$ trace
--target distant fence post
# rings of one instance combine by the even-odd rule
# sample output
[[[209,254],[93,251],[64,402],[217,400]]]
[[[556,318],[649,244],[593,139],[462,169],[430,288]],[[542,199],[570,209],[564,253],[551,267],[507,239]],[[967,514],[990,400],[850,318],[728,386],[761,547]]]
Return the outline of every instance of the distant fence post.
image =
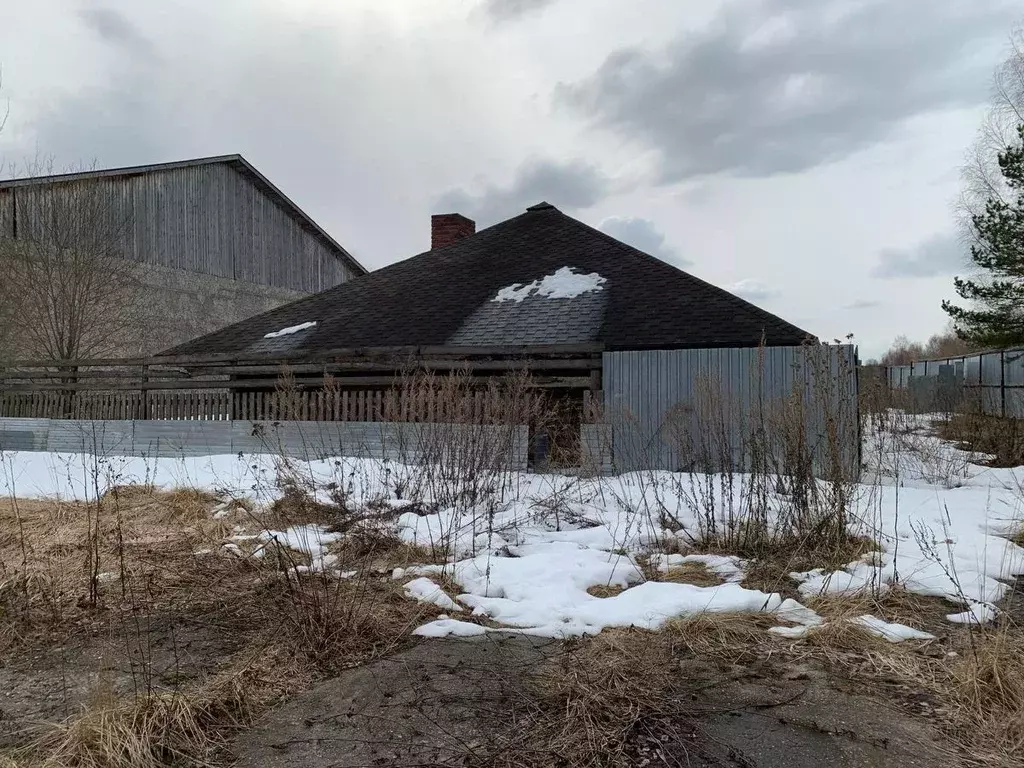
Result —
[[[1005,418],[1006,414],[1006,384],[1005,351],[1000,351],[1000,367],[1001,381],[1000,385],[1001,417]]]

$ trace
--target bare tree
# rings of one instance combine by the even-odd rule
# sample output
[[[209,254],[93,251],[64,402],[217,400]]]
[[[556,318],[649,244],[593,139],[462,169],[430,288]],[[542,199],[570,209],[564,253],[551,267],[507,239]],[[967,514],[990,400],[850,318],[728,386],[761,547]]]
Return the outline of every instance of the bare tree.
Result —
[[[129,208],[121,198],[116,182],[99,178],[50,178],[49,168],[36,164],[28,177],[5,189],[6,223],[0,235],[0,267],[5,272],[0,293],[0,322],[8,328],[8,343],[19,356],[43,357],[55,361],[99,356],[116,352],[140,327],[141,300],[136,265],[124,255],[132,228]]]
[[[926,343],[914,342],[904,335],[898,336],[878,362],[885,366],[906,365],[921,360],[950,358],[962,356],[982,351],[979,347],[959,338],[953,328],[947,328],[944,332],[932,335]]]
[[[1020,140],[1016,129],[1024,123],[1024,26],[1011,32],[1008,57],[994,74],[991,106],[968,153],[962,172],[963,189],[957,205],[957,214],[962,235],[968,242],[975,242],[975,233],[972,224],[973,217],[984,213],[989,199],[1005,199],[1008,191],[998,163],[999,154]]]

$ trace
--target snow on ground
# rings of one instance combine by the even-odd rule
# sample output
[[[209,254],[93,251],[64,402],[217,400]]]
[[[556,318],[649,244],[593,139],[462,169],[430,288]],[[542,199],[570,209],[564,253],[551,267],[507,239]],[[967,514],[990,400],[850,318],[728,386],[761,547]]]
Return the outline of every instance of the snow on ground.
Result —
[[[408,596],[421,602],[435,605],[444,609],[459,612],[463,610],[441,587],[427,577],[421,577],[408,582],[405,586],[405,591]]]
[[[311,560],[310,566],[298,565],[295,570],[301,573],[308,572],[316,573],[331,569],[337,562],[337,556],[329,553],[327,549],[328,545],[342,539],[342,534],[327,532],[322,525],[309,524],[290,527],[284,531],[263,530],[258,537],[268,543],[274,542],[279,546],[306,554]]]
[[[576,273],[572,267],[562,267],[552,274],[526,284],[515,283],[501,289],[492,301],[499,303],[510,301],[518,303],[533,295],[540,297],[554,299],[573,298],[589,292],[601,291],[607,279],[597,273],[583,274]]]
[[[244,505],[254,514],[282,496],[280,473],[302,480],[324,503],[341,493],[350,509],[371,504],[394,515],[394,530],[402,540],[444,554],[448,565],[405,569],[410,577],[430,577],[442,572],[464,591],[451,597],[428,578],[411,581],[406,589],[414,599],[430,600],[451,613],[464,608],[499,625],[533,634],[555,636],[589,634],[614,626],[658,627],[672,617],[709,611],[773,611],[796,627],[775,627],[776,634],[798,637],[822,621],[798,603],[742,587],[744,561],[721,555],[664,553],[658,545],[666,539],[684,543],[699,527],[698,488],[719,487],[726,479],[653,471],[587,479],[526,473],[504,473],[490,481],[473,478],[479,494],[469,501],[458,472],[424,472],[423,468],[364,458],[285,462],[271,455],[162,459],[108,457],[97,460],[78,454],[0,453],[0,492],[25,497],[55,496],[90,500],[113,485],[135,483],[208,489]],[[987,621],[1015,575],[1024,573],[1024,551],[1005,537],[1021,528],[1024,471],[990,469],[972,464],[950,446],[926,435],[915,435],[916,447],[874,433],[865,443],[866,472],[851,501],[850,525],[854,532],[871,538],[882,547],[832,573],[818,569],[796,575],[801,595],[879,593],[896,584],[921,595],[934,595],[951,601],[950,621]],[[258,534],[309,555],[312,569],[343,575],[328,546],[339,537],[316,525]],[[640,566],[646,556],[648,566],[661,573],[694,561],[705,565],[726,583],[708,587],[645,580]],[[713,512],[723,520],[736,513],[723,499],[741,504],[749,478],[735,476],[736,495],[719,495]],[[868,616],[858,622],[888,639],[918,638],[912,633]],[[422,634],[479,632],[445,618],[422,628]],[[790,502],[777,492],[768,501],[775,515]],[[598,598],[587,591],[595,587],[618,587],[621,593]],[[661,525],[671,517],[683,530],[667,531]],[[237,542],[229,539],[227,548],[243,554]]]

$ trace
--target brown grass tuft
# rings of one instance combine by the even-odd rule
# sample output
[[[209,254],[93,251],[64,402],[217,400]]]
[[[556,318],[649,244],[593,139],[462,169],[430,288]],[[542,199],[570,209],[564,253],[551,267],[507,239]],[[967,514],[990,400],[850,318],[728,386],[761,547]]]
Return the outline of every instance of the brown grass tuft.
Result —
[[[721,613],[706,612],[673,620],[662,630],[669,635],[673,641],[692,655],[735,663],[758,656],[764,645],[773,639],[764,630],[778,623],[773,614]]]
[[[262,588],[267,599],[266,609],[283,624],[285,636],[296,654],[304,658],[320,673],[327,674],[358,665],[392,652],[410,640],[412,629],[444,612],[438,607],[417,602],[406,597],[401,580],[366,576],[335,581],[317,575],[264,584]]]
[[[679,566],[670,567],[667,572],[658,573],[653,580],[665,582],[688,584],[703,587],[716,586],[722,583],[721,578],[702,563],[694,562],[687,562]]]
[[[539,710],[530,730],[528,752],[540,766],[556,754],[567,765],[621,765],[629,733],[639,720],[661,710],[664,705],[663,695],[674,679],[670,645],[657,633],[631,629],[608,631],[571,647],[541,670],[533,682]]]
[[[249,723],[273,702],[301,686],[309,678],[286,654],[270,646],[262,646],[258,653],[241,659],[232,666],[194,686],[178,691],[160,691],[130,699],[118,699],[108,694],[94,699],[91,704],[61,724],[50,726],[32,743],[7,759],[10,766],[41,766],[45,768],[157,768],[168,765],[209,765],[217,752],[223,748],[232,729]]]
[[[620,594],[625,591],[621,586],[615,585],[595,585],[587,588],[587,593],[595,597],[602,598],[606,598],[613,597]]]

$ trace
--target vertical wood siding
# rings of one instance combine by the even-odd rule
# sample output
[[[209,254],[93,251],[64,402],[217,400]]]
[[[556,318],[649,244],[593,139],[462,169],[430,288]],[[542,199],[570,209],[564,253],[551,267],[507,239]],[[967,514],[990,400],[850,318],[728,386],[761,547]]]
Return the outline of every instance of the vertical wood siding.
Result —
[[[329,247],[247,177],[226,164],[218,163],[152,171],[131,175],[92,179],[78,183],[101,185],[110,202],[111,216],[128,223],[123,250],[127,258],[143,263],[257,284],[311,293],[330,288],[353,277],[352,271]],[[0,237],[13,235],[13,205],[17,198],[20,236],[29,236],[33,199],[59,191],[60,184],[0,191]]]

